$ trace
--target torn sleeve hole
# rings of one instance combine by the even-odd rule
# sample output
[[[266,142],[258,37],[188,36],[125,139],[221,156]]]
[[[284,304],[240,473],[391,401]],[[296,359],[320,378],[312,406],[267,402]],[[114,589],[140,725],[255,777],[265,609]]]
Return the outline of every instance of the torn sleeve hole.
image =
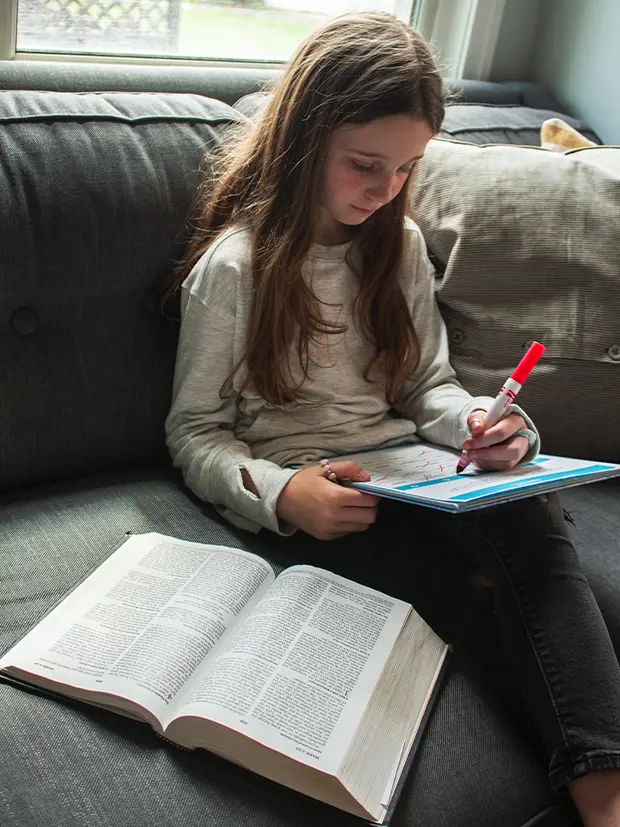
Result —
[[[260,494],[249,472],[245,467],[241,467],[240,471],[242,483],[244,488],[252,494],[259,499],[261,498]]]

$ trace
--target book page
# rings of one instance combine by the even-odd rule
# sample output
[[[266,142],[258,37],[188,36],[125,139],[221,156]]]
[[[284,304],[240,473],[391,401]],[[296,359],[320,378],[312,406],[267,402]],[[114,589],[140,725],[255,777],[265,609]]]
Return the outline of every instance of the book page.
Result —
[[[235,622],[242,620],[251,603],[258,598],[274,579],[272,568],[259,557],[237,549],[187,542],[157,534],[133,535],[0,661],[0,668],[11,666],[75,688],[114,695],[140,705],[161,720],[181,688]]]
[[[296,566],[283,571],[204,672],[187,683],[179,700],[178,719],[170,724],[169,737],[187,744],[199,731],[189,716],[204,717],[217,721],[299,761],[335,773],[410,610],[410,605],[331,573],[308,566]]]

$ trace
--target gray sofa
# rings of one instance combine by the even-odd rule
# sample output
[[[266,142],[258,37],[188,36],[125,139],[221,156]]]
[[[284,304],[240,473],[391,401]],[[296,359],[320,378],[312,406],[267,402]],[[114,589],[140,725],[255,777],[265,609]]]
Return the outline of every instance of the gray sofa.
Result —
[[[158,324],[153,291],[179,254],[205,145],[219,139],[226,124],[244,116],[230,104],[261,87],[273,73],[247,70],[20,64],[0,65],[0,202],[3,242],[0,252],[0,349],[0,647],[4,650],[107,553],[125,532],[159,531],[187,539],[235,545],[265,554],[277,564],[266,531],[251,536],[222,522],[210,506],[192,497],[171,465],[164,446],[163,422],[169,404],[175,349],[175,336]],[[190,824],[218,827],[309,827],[357,824],[357,820],[248,773],[215,756],[178,751],[157,738],[147,726],[96,709],[47,698],[0,684],[0,827],[171,827]],[[392,823],[401,827],[547,827],[580,823],[569,800],[551,794],[541,747],[512,721],[459,657],[455,657]],[[576,524],[570,529],[620,652],[619,486],[616,481],[570,490],[564,498]],[[463,84],[460,95],[471,105],[489,103],[490,123],[462,122],[463,109],[450,112],[445,130],[482,130],[484,137],[533,144],[540,112],[559,109],[540,89],[526,85]],[[510,122],[498,123],[496,106],[510,108]]]

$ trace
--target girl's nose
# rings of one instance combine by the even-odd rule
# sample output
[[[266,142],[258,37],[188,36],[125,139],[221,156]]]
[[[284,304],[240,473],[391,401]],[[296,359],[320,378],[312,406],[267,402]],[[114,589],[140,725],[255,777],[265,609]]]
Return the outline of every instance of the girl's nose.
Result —
[[[376,180],[367,192],[370,197],[375,200],[384,203],[389,202],[398,193],[398,183],[396,177],[396,176],[389,175],[391,176],[385,176],[380,179]]]

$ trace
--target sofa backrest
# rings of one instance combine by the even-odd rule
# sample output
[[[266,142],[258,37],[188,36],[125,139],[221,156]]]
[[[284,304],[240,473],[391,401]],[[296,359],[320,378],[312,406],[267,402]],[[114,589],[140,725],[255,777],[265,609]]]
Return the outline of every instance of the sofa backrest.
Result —
[[[63,92],[97,92],[108,91],[194,94],[216,99],[232,105],[242,96],[261,89],[279,76],[280,70],[272,68],[200,66],[160,64],[143,64],[103,63],[75,61],[71,62],[37,60],[33,61],[0,61],[0,90],[43,90]],[[540,94],[536,86],[525,84],[528,96]],[[514,97],[520,93],[508,88],[501,95]],[[497,88],[500,84],[486,84]]]
[[[152,292],[179,255],[205,149],[227,125],[244,117],[222,102],[194,95],[109,93],[95,94],[0,91],[0,211],[3,242],[0,248],[0,353],[0,491],[53,479],[151,463],[166,456],[163,423],[169,406],[175,348],[174,340],[160,331]]]
[[[143,65],[137,64],[83,62],[79,61],[69,62],[37,60],[33,61],[0,61],[0,89],[65,91],[69,92],[112,91],[193,93],[220,100],[232,105],[243,96],[261,90],[276,80],[282,72],[279,68],[199,66],[162,64]],[[446,87],[459,103],[524,106],[536,108],[560,109],[558,102],[547,90],[536,84],[523,81],[497,83],[487,81],[446,79]]]

